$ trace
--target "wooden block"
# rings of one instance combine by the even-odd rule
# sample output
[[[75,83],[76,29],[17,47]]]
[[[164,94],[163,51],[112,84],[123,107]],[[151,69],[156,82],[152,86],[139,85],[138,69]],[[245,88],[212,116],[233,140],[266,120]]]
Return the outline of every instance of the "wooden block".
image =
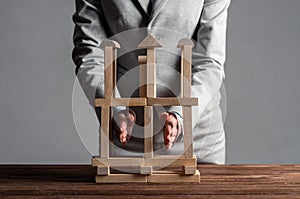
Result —
[[[138,60],[139,64],[146,64],[147,62],[147,56],[145,55],[140,55],[139,57],[138,55]]]
[[[177,46],[178,48],[182,48],[181,57],[181,72],[182,76],[181,81],[181,93],[182,97],[190,97],[191,95],[191,83],[192,63],[192,49],[194,46],[194,44],[191,39],[185,38],[180,40]]]
[[[146,86],[147,82],[147,70],[146,72],[147,68],[146,69],[147,65],[147,56],[140,56],[138,57],[140,68],[140,87],[139,89],[140,97],[146,97],[147,95],[147,84]]]
[[[196,166],[192,167],[188,166],[183,166],[182,169],[183,174],[186,175],[194,175],[196,173],[197,167]]]
[[[104,85],[104,98],[111,99],[113,96],[113,89],[114,91],[113,84],[114,77],[113,75],[114,57],[114,52],[113,47],[105,47],[105,57],[104,64],[105,62],[104,74],[105,78]]]
[[[140,167],[144,165],[144,159],[142,158],[122,158],[100,158],[94,157],[92,160],[92,166],[102,166],[119,167]]]
[[[167,97],[163,98],[147,98],[148,106],[194,106],[192,105],[197,106],[198,104],[198,98],[182,98],[171,97]]]
[[[155,56],[155,50],[153,49],[147,49],[147,97],[150,97],[155,98],[156,96],[156,73]]]
[[[110,174],[110,170],[108,166],[104,167],[106,166],[98,166],[97,169],[97,175],[105,175],[103,176],[108,175]]]
[[[153,167],[151,166],[142,166],[140,169],[140,173],[143,175],[147,175],[152,174],[153,170]]]
[[[190,106],[183,106],[182,109],[183,122],[184,130],[184,146],[185,156],[186,158],[190,158],[193,157],[193,143],[192,126],[192,107]]]
[[[108,158],[109,156],[109,141],[110,123],[110,107],[102,107],[101,110],[101,117],[100,140],[100,151],[99,153],[101,158]]]
[[[119,48],[120,48],[120,44],[118,42],[111,40],[107,40],[109,39],[102,41],[101,45],[100,43],[100,48],[103,49],[106,47]]]
[[[113,98],[115,98],[117,93],[116,94],[117,88],[116,90],[117,80],[117,51],[118,50],[114,49],[114,56],[113,61],[114,59],[113,66]]]
[[[147,104],[147,99],[145,98],[118,98],[108,99],[102,98],[99,98],[95,99],[95,107],[99,107],[114,106],[146,106]]]
[[[192,40],[188,38],[185,38],[181,39],[178,43],[177,47],[179,48],[190,47],[194,47],[194,44]]]
[[[138,48],[151,48],[162,47],[162,45],[151,35],[147,35],[143,41],[142,40],[138,46]]]
[[[96,183],[146,183],[147,181],[147,176],[136,174],[112,174],[105,176],[101,176],[97,175],[95,179]]]
[[[149,106],[145,106],[144,111],[144,125],[145,123],[144,132],[144,157],[147,158],[152,158],[153,156],[153,107]]]
[[[152,183],[200,183],[200,172],[197,170],[194,175],[190,175],[174,174],[154,174],[147,176],[147,182]]]
[[[164,155],[166,156],[156,156],[152,158],[146,158],[144,164],[145,166],[162,167],[179,167],[183,166],[192,167],[196,167],[197,165],[197,160],[196,156],[190,157],[192,158],[178,157],[170,156]]]

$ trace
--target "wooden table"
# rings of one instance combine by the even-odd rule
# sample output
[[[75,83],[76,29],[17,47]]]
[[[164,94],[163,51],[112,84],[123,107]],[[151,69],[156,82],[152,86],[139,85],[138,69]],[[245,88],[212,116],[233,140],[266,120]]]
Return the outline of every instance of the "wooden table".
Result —
[[[108,198],[112,199],[121,198],[143,198],[147,199],[154,198],[156,199],[167,198],[177,199],[182,198],[272,198],[300,198],[300,165],[199,165],[199,169],[201,173],[201,184],[99,184],[95,184],[94,179],[95,169],[88,165],[66,166],[6,166],[2,165],[0,168],[0,198],[93,198]]]

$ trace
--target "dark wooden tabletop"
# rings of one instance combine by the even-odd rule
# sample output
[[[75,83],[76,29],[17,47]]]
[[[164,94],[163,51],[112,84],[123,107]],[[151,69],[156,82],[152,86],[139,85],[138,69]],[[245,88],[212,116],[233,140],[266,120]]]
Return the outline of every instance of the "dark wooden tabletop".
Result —
[[[201,173],[201,184],[171,184],[133,184],[95,184],[94,181],[95,168],[87,165],[77,166],[46,166],[48,165],[22,166],[2,165],[0,168],[0,198],[101,198],[107,198],[111,199],[120,198],[143,198],[147,199],[154,198],[156,199],[167,198],[177,199],[182,198],[300,198],[300,165],[199,165],[199,169]]]

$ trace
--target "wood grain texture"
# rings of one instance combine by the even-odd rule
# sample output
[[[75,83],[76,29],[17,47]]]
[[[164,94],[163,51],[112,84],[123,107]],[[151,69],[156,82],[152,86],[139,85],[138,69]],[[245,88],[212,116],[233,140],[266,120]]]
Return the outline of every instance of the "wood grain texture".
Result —
[[[195,105],[194,106],[198,105],[198,98],[183,98],[169,97],[165,97],[163,98],[148,98],[147,100],[148,106],[191,106]]]
[[[192,126],[192,107],[190,106],[183,106],[182,108],[183,124],[184,132],[184,146],[185,156],[186,158],[190,158],[193,157],[193,143]]]
[[[100,137],[100,149],[99,153],[102,158],[108,158],[109,156],[109,142],[110,126],[111,122],[110,115],[110,107],[102,107],[101,110],[101,120]]]
[[[147,101],[146,98],[116,98],[110,99],[98,98],[96,99],[95,100],[95,107],[99,107],[114,106],[145,106],[147,105]]]
[[[147,56],[139,56],[138,59],[140,67],[139,69],[141,70],[139,72],[140,78],[139,77],[140,85],[139,91],[140,97],[146,97],[147,95],[147,67],[146,69],[147,65]]]
[[[147,158],[152,158],[153,156],[153,107],[149,106],[145,106],[144,109],[144,120],[145,124],[144,131],[144,157]],[[148,165],[151,166],[153,165]]]
[[[190,183],[174,184],[170,183],[164,184],[141,184],[131,183],[109,184],[95,184],[95,176],[96,169],[88,165],[75,166],[66,165],[62,166],[44,165],[35,165],[31,166],[27,165],[2,165],[0,168],[0,197],[3,198],[110,198],[114,199],[119,198],[143,198],[147,199],[168,198],[172,198],[176,199],[183,198],[224,198],[228,199],[249,198],[287,199],[296,198],[300,198],[300,165],[198,165],[198,168],[201,173],[201,180],[200,184],[188,184]]]

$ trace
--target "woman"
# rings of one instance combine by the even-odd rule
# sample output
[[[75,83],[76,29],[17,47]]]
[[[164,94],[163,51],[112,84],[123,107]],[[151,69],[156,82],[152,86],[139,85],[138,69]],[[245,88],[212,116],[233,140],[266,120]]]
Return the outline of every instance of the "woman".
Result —
[[[190,38],[196,41],[196,45],[193,50],[192,87],[192,96],[199,98],[199,106],[193,109],[193,133],[194,151],[199,163],[214,163],[221,164],[225,162],[225,140],[220,103],[221,96],[219,90],[224,78],[224,71],[227,12],[231,0],[104,0],[76,0],[76,11],[73,18],[75,25],[73,59],[76,66],[76,74],[93,108],[95,97],[103,97],[104,67],[104,52],[99,47],[102,41],[108,38],[119,42],[121,46],[118,59],[117,85],[118,93],[123,97],[138,96],[138,63],[137,56],[146,53],[142,50],[136,50],[137,46],[147,34],[152,34],[164,47],[157,51],[157,96],[178,96],[180,91],[180,65],[180,49],[175,48],[181,38]],[[161,107],[154,111],[158,115],[154,119],[156,128],[155,145],[158,152],[164,144],[167,152],[179,152],[182,148],[182,134],[181,111],[179,107]],[[114,107],[116,135],[119,144],[118,149],[124,148],[128,151],[139,151],[142,147],[137,143],[142,143],[138,132],[139,127],[143,125],[143,113],[137,108],[127,109],[123,107]],[[159,131],[162,127],[163,132]]]

